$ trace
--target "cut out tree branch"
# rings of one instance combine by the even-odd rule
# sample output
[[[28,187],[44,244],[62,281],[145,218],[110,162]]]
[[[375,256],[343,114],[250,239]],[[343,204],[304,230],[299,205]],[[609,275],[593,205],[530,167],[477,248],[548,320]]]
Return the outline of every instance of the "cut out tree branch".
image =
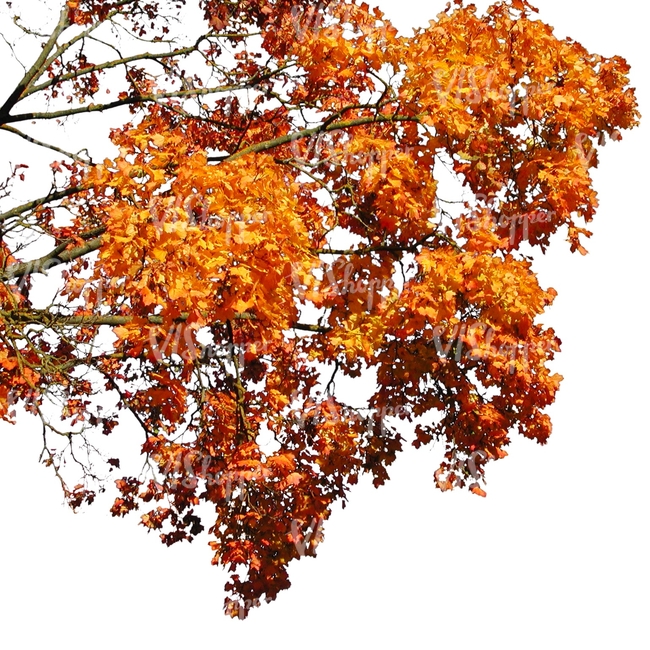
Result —
[[[11,423],[18,405],[41,419],[44,462],[53,469],[72,508],[92,502],[98,489],[117,484],[114,516],[140,509],[142,523],[168,544],[191,539],[208,527],[215,562],[230,570],[225,611],[238,617],[289,586],[287,564],[314,552],[332,507],[365,472],[380,486],[403,443],[446,446],[434,481],[443,490],[464,486],[481,496],[486,463],[503,457],[514,432],[544,444],[552,429],[544,409],[553,402],[561,378],[548,369],[560,340],[538,320],[556,292],[539,286],[529,252],[565,238],[580,253],[597,204],[589,173],[597,163],[597,147],[637,124],[638,114],[625,60],[594,55],[572,40],[559,40],[524,0],[494,4],[483,16],[457,2],[411,36],[400,36],[379,10],[348,2],[173,0],[68,0],[48,27],[30,23],[19,2],[7,3],[3,48],[24,67],[0,102],[0,129],[8,172],[0,190],[0,415]],[[114,479],[121,459],[107,457],[101,447],[121,420],[131,422],[132,455],[146,460],[141,474]],[[52,175],[52,186],[24,203],[16,199],[30,179],[20,152],[38,151]],[[85,150],[70,152],[65,130],[72,120],[89,134]],[[354,377],[372,395],[363,405],[342,388]],[[105,144],[88,114],[115,116]],[[32,45],[32,59],[25,62],[25,43]]]

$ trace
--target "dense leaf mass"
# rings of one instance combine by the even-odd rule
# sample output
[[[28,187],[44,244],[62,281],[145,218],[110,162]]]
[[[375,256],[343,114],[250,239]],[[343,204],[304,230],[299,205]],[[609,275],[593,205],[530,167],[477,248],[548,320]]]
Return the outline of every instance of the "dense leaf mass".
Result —
[[[132,442],[146,460],[142,474],[118,479],[114,516],[140,509],[143,526],[159,531],[165,544],[193,538],[208,525],[215,562],[230,569],[226,613],[238,616],[289,586],[287,566],[292,559],[314,554],[332,507],[366,471],[379,486],[404,443],[445,445],[445,459],[434,475],[441,490],[465,486],[481,496],[485,464],[503,457],[513,431],[544,444],[552,429],[544,409],[553,402],[561,378],[548,369],[561,341],[538,320],[556,292],[540,287],[526,251],[545,249],[558,231],[580,253],[597,203],[589,172],[597,163],[596,147],[636,124],[638,116],[625,60],[592,55],[572,39],[559,40],[525,0],[497,3],[483,15],[457,2],[411,36],[401,36],[379,10],[349,2],[280,0],[200,1],[68,0],[47,36],[17,17],[13,25],[36,44],[34,61],[0,108],[2,136],[27,139],[50,156],[54,184],[48,195],[16,206],[10,188],[24,178],[25,168],[15,160],[2,190],[0,222],[0,416],[12,422],[16,404],[42,418],[45,462],[54,469],[72,507],[91,502],[105,478],[120,467],[120,459],[101,456],[102,435],[112,433],[122,410],[141,429]],[[58,144],[29,136],[30,124],[130,107],[130,123],[117,122],[109,137],[116,153],[100,161]],[[375,387],[366,404],[357,403],[340,388],[347,376]],[[34,289],[47,270],[61,281],[46,301]],[[76,459],[82,481],[70,489],[64,475]],[[98,405],[107,392],[117,396],[114,411]],[[175,35],[179,17],[197,33]],[[449,195],[449,178],[457,178],[458,197]]]

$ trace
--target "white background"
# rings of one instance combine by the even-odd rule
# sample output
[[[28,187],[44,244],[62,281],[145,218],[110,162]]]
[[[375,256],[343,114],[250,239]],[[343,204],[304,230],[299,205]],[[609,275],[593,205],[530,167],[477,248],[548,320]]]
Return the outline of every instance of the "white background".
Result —
[[[110,517],[105,501],[75,516],[65,507],[54,475],[38,463],[40,431],[36,421],[23,419],[17,427],[0,426],[2,512],[0,516],[0,646],[7,648],[185,648],[253,647],[258,648],[423,648],[473,647],[509,649],[550,648],[647,648],[649,560],[648,505],[650,448],[648,442],[648,365],[650,360],[648,298],[648,185],[650,142],[647,123],[606,146],[594,175],[600,203],[586,257],[571,254],[561,238],[536,266],[543,286],[553,286],[560,294],[545,320],[562,338],[562,352],[552,367],[566,377],[551,413],[555,430],[547,447],[515,438],[508,458],[488,467],[487,498],[435,490],[432,476],[440,450],[408,450],[398,458],[389,483],[377,491],[366,483],[352,492],[349,507],[332,515],[316,559],[305,559],[289,567],[293,587],[243,621],[226,619],[222,613],[224,573],[210,565],[210,552],[204,539],[167,549],[137,524],[137,515],[122,521]],[[537,0],[541,19],[554,26],[559,37],[571,36],[592,51],[608,56],[620,53],[630,62],[642,113],[647,112],[649,67],[646,3],[639,0]],[[425,24],[444,8],[444,1],[384,0],[377,3],[400,29]]]

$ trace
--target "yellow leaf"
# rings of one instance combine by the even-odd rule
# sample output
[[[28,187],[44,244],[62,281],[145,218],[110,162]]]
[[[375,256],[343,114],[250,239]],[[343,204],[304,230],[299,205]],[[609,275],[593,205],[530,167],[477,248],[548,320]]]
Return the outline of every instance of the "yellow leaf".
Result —
[[[122,326],[118,326],[113,328],[113,331],[119,339],[123,339],[122,340],[127,338],[129,334],[129,330],[126,328]]]

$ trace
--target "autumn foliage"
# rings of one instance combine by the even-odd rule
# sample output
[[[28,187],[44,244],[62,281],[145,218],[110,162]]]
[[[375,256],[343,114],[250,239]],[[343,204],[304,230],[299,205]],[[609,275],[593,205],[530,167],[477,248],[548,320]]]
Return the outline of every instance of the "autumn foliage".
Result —
[[[0,113],[3,142],[29,141],[52,167],[52,189],[20,205],[11,196],[29,171],[14,159],[2,190],[0,222],[0,416],[11,422],[19,405],[41,418],[44,462],[53,468],[72,507],[91,502],[106,482],[118,486],[113,515],[139,510],[142,523],[168,544],[193,538],[207,527],[215,560],[230,570],[225,611],[237,617],[289,586],[288,562],[314,552],[333,506],[365,472],[380,486],[402,445],[445,445],[444,461],[433,476],[442,490],[465,486],[481,496],[485,464],[503,457],[513,432],[544,443],[552,431],[545,408],[553,402],[561,378],[548,368],[561,341],[538,320],[556,292],[538,285],[530,254],[561,238],[582,254],[597,203],[589,172],[598,162],[597,147],[637,124],[638,114],[625,60],[591,54],[575,41],[558,39],[524,0],[496,3],[484,15],[458,2],[411,36],[400,36],[379,10],[351,2],[172,0],[68,0],[47,37],[18,18],[14,26],[35,42],[33,64],[5,94]],[[31,124],[99,113],[116,112],[107,155],[68,151],[54,128],[48,142],[30,135]],[[121,420],[131,426],[133,454],[146,460],[141,475],[118,478],[121,459],[104,456],[100,447]],[[365,405],[341,391],[341,379],[354,378],[373,389]],[[179,15],[196,33],[176,35],[174,17]]]

